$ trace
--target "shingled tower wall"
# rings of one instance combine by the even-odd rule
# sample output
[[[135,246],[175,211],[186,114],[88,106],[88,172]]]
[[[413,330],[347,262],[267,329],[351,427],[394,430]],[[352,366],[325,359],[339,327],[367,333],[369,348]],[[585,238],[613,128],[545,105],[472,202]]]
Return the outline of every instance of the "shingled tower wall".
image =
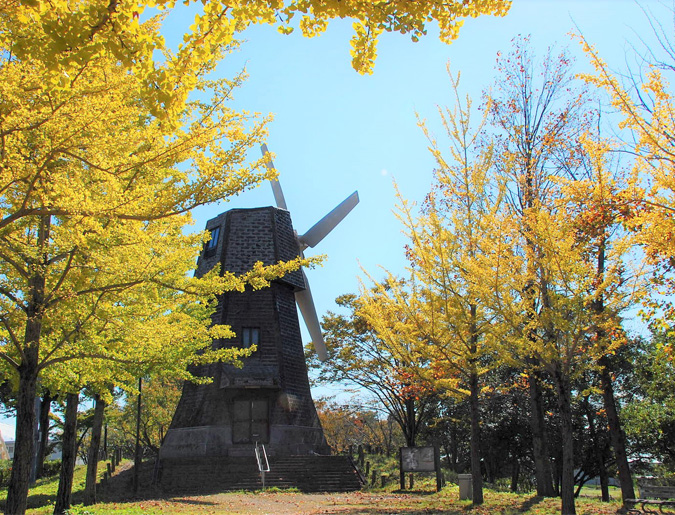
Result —
[[[270,288],[223,294],[213,318],[214,322],[228,324],[237,334],[237,338],[213,342],[215,346],[242,346],[245,331],[258,331],[259,342],[253,355],[245,360],[243,369],[217,363],[198,367],[191,371],[196,375],[213,377],[213,383],[206,385],[186,383],[170,428],[160,451],[160,459],[249,455],[256,440],[265,444],[269,455],[325,454],[329,452],[311,395],[305,362],[294,293],[304,287],[302,273],[298,270],[272,283]],[[288,211],[272,207],[251,209],[237,209],[226,212],[207,222],[207,230],[218,230],[218,241],[214,248],[204,251],[198,262],[196,274],[203,275],[219,263],[222,269],[238,274],[248,271],[257,260],[267,264],[295,258],[299,250]]]

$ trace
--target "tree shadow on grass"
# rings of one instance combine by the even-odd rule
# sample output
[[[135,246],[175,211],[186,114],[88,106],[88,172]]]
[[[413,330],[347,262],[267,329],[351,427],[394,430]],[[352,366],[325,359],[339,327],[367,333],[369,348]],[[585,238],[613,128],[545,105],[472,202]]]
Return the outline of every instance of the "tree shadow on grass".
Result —
[[[200,499],[180,497],[179,495],[175,497],[171,497],[166,499],[168,501],[173,503],[189,505],[204,506],[215,506],[219,504],[218,502],[209,501],[205,501]]]
[[[27,502],[27,508],[29,509],[40,508],[55,503],[56,497],[56,493],[36,493],[34,488],[39,488],[43,483],[51,481],[55,478],[52,477],[42,479],[38,480],[37,484],[32,486],[28,493]],[[5,489],[2,494],[2,500],[0,500],[0,511],[4,512],[6,505],[6,498],[7,492]]]
[[[509,514],[524,513],[529,513],[530,510],[546,500],[547,498],[539,496],[533,496],[520,504],[519,507],[517,504],[506,506],[501,509],[501,513]],[[475,508],[480,508],[480,506],[474,506],[473,504],[469,504],[463,508],[464,513],[469,513]]]
[[[43,507],[54,504],[56,499],[56,495],[52,494],[29,494],[27,500],[27,508],[30,509],[42,508]],[[6,505],[6,501],[4,498],[0,503],[0,511],[4,512]],[[75,501],[76,504],[78,501]]]
[[[540,496],[534,496],[527,500],[528,501],[523,502],[519,509],[520,512],[527,512],[535,506],[545,500],[545,498]]]
[[[433,495],[437,493],[434,489],[434,491],[428,490],[408,489],[404,490],[399,489],[392,491],[392,493],[397,494],[406,494],[418,496],[422,496]]]
[[[41,494],[29,494],[27,501],[27,507],[30,509],[35,508],[39,508],[55,503],[56,495]],[[5,506],[3,501],[2,506],[3,511]]]

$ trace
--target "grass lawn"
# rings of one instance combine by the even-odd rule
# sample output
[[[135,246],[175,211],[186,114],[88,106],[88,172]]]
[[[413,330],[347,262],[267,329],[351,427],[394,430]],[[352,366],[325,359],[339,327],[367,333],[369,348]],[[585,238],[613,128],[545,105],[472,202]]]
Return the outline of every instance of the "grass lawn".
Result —
[[[377,515],[393,514],[502,515],[551,515],[559,513],[560,499],[542,499],[530,494],[515,494],[485,490],[485,505],[473,508],[469,501],[458,501],[458,486],[450,484],[437,494],[434,490],[432,480],[416,481],[416,490],[399,492],[396,485],[391,484],[384,488],[344,494],[304,494],[296,492],[275,491],[259,492],[237,492],[211,495],[115,500],[91,506],[74,505],[69,513],[73,515],[99,515],[108,514],[129,515],[162,514],[258,514],[283,515],[308,514]],[[30,493],[28,514],[45,515],[52,513],[58,478],[40,480]],[[616,500],[608,504],[599,502],[599,490],[594,487],[583,488],[577,503],[577,514],[582,515],[614,515],[621,505]],[[74,484],[74,503],[80,502],[80,495],[84,485],[84,467],[77,467]],[[6,497],[6,490],[0,490],[0,504]],[[618,491],[612,491],[613,498],[619,499]]]

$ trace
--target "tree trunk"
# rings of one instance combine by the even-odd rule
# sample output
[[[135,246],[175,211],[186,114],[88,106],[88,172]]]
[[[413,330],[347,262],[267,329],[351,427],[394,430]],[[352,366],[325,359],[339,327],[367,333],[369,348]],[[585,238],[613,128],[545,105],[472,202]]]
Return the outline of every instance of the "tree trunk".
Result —
[[[560,420],[561,424],[562,458],[561,491],[561,496],[562,500],[561,511],[562,515],[576,515],[574,492],[574,465],[573,442],[573,431],[571,397],[571,390],[569,379],[565,377],[558,364],[554,376],[556,388]]]
[[[410,398],[406,399],[405,404],[406,415],[405,420],[405,433],[406,445],[409,447],[415,447],[416,440],[415,421],[415,409],[414,400],[411,396]]]
[[[16,429],[15,448],[5,510],[5,515],[23,515],[26,510],[31,470],[35,450],[33,437],[36,420],[35,413],[35,398],[37,391],[37,378],[38,374],[37,361],[37,348],[28,348],[25,362],[19,366],[19,386],[16,410]],[[32,324],[28,323],[27,331]]]
[[[616,461],[623,502],[627,499],[634,499],[635,495],[632,477],[627,457],[625,439],[625,435],[621,426],[614,394],[614,390],[611,377],[608,358],[604,355],[599,361],[601,368],[600,375],[604,404],[609,426],[611,443],[614,450]]]
[[[448,454],[449,466],[450,470],[455,472],[459,472],[458,467],[458,444],[457,431],[454,425],[450,430],[450,439],[448,443]]]
[[[510,490],[515,493],[518,491],[518,487],[520,467],[520,461],[514,456],[514,462],[512,466],[512,473]]]
[[[15,449],[5,510],[7,515],[21,515],[25,514],[31,471],[34,457],[34,430],[36,421],[35,401],[39,371],[39,350],[44,312],[45,287],[46,279],[44,273],[49,258],[43,254],[35,264],[37,270],[29,279],[29,293],[26,300],[27,305],[22,362],[17,368],[19,379],[19,388],[16,411],[16,426]],[[37,248],[43,250],[49,239],[51,216],[43,216],[39,221]]]
[[[104,427],[103,444],[103,455],[104,459],[108,459],[108,444],[107,446],[108,440],[108,427],[107,422]]]
[[[623,503],[627,499],[634,499],[635,495],[632,478],[627,457],[625,437],[618,414],[611,374],[611,363],[608,355],[603,355],[599,360],[601,385],[604,404],[610,432],[610,438],[615,455],[622,495]],[[597,268],[597,274],[599,283],[603,278],[605,270],[605,254],[607,235],[602,234],[598,245]],[[592,304],[592,311],[599,316],[604,313],[604,298],[600,295]],[[600,343],[607,337],[604,330],[600,326],[597,330],[597,339]]]
[[[90,446],[88,451],[86,480],[84,494],[84,498],[85,504],[96,504],[96,492],[97,470],[98,465],[102,431],[105,405],[105,401],[99,395],[95,395],[95,405]]]
[[[62,462],[58,488],[54,510],[54,515],[63,515],[70,506],[74,471],[77,455],[77,415],[79,399],[79,394],[68,393],[66,399],[66,405],[64,425],[62,441]]]
[[[51,408],[51,405],[53,398],[48,390],[43,395],[41,402],[39,424],[39,433],[40,437],[37,456],[37,461],[36,478],[40,478],[43,476],[44,464],[47,454],[47,450],[49,445],[49,424],[50,426],[49,416]]]
[[[602,502],[609,502],[608,477],[608,473],[605,464],[605,446],[601,444],[596,427],[594,414],[589,402],[588,397],[585,397],[583,403],[584,409],[589,426],[589,431],[593,448],[593,452],[598,467],[601,489]]]
[[[134,457],[133,488],[134,494],[138,494],[140,486],[140,469],[142,461],[142,454],[140,442],[140,429],[141,423],[142,401],[142,378],[139,378],[138,388],[139,392],[137,400],[136,427],[135,448]]]
[[[530,377],[529,386],[531,415],[530,422],[533,444],[533,453],[535,469],[535,476],[537,492],[537,496],[550,497],[556,496],[553,486],[553,477],[548,448],[544,422],[544,414],[543,399],[539,382],[538,374],[533,372]]]
[[[39,258],[34,264],[37,271],[29,278],[26,315],[26,329],[24,335],[23,357],[21,355],[21,364],[16,368],[19,375],[19,390],[16,409],[16,439],[14,443],[14,457],[7,495],[7,501],[4,512],[9,515],[23,515],[26,511],[31,470],[35,456],[35,444],[33,432],[35,428],[35,399],[39,371],[40,347],[40,338],[45,306],[45,287],[46,281],[44,272],[48,266],[48,255],[38,253]],[[51,224],[51,215],[40,217],[37,246],[39,250],[43,251],[48,241]]]
[[[478,395],[479,393],[478,376],[475,372],[470,374],[470,400],[471,422],[471,429],[470,444],[472,484],[473,494],[472,499],[473,505],[480,505],[484,502],[483,493],[483,484],[480,461],[480,416]]]
[[[599,473],[601,492],[601,501],[609,503],[610,502],[609,485],[609,477],[608,472],[604,464],[604,459],[603,461],[603,465]]]

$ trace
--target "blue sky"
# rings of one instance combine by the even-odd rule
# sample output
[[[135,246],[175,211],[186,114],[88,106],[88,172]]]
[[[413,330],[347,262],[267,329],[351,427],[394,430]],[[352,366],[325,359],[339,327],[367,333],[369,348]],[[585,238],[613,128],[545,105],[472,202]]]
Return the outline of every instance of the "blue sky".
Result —
[[[435,27],[430,27],[429,35],[416,44],[401,34],[385,34],[380,41],[374,75],[359,76],[350,66],[351,23],[333,22],[325,35],[308,40],[297,34],[282,36],[269,26],[255,27],[245,33],[248,41],[219,67],[218,73],[228,75],[245,66],[250,78],[235,95],[234,105],[252,111],[274,114],[267,146],[276,154],[275,162],[296,229],[300,234],[356,189],[362,202],[313,252],[327,255],[323,267],[307,272],[319,315],[335,308],[334,299],[341,294],[357,291],[362,266],[375,277],[383,276],[378,266],[401,273],[405,266],[401,228],[392,211],[396,204],[392,180],[396,181],[404,197],[419,202],[429,189],[434,165],[421,130],[417,127],[416,114],[427,120],[438,136],[442,136],[435,107],[452,103],[446,65],[462,73],[462,90],[479,102],[482,92],[494,83],[496,52],[510,50],[513,37],[529,34],[535,51],[541,55],[548,46],[569,47],[580,71],[590,71],[578,44],[569,38],[569,31],[580,30],[615,71],[625,70],[634,45],[654,39],[643,9],[647,9],[672,28],[672,16],[668,7],[655,1],[642,2],[642,6],[631,0],[514,0],[512,9],[505,18],[483,17],[466,21],[458,40],[449,46],[437,40]],[[272,189],[267,185],[224,203],[195,211],[196,228],[203,228],[206,220],[229,208],[273,205]]]
[[[396,202],[391,180],[395,178],[404,197],[417,201],[422,200],[430,185],[434,165],[426,141],[416,123],[416,112],[438,130],[436,106],[452,103],[445,64],[462,73],[462,89],[478,102],[482,92],[493,83],[496,52],[509,50],[513,37],[531,34],[533,47],[541,53],[550,45],[569,46],[581,71],[589,70],[579,46],[566,35],[577,26],[615,71],[626,70],[626,52],[641,38],[652,40],[650,27],[640,6],[632,0],[514,0],[512,9],[505,18],[483,17],[466,21],[458,40],[449,46],[437,40],[435,28],[430,26],[429,35],[416,44],[400,34],[385,34],[380,41],[374,75],[361,77],[350,66],[351,23],[337,21],[330,25],[326,34],[310,40],[295,34],[286,37],[267,26],[254,27],[244,34],[248,41],[219,67],[218,74],[231,76],[245,66],[250,77],[235,94],[234,107],[275,115],[268,140],[296,229],[302,233],[353,191],[358,190],[362,202],[314,251],[328,256],[322,268],[307,271],[319,315],[335,308],[334,299],[342,293],[357,292],[361,265],[377,278],[379,265],[400,273],[405,267],[401,229],[392,212]],[[267,206],[275,203],[268,184],[226,202],[194,211],[195,228],[202,229],[207,220],[230,208]],[[169,19],[163,32],[169,41],[177,41],[192,18],[174,17]],[[672,27],[672,14],[657,1],[644,1],[642,5]],[[13,439],[13,428],[0,425],[4,438]]]
[[[362,200],[349,217],[315,249],[328,256],[322,268],[308,272],[319,314],[333,308],[336,295],[357,291],[361,265],[377,277],[379,265],[397,271],[404,268],[402,246],[405,242],[392,211],[395,201],[392,179],[396,180],[405,198],[421,200],[429,188],[434,164],[416,120],[416,112],[442,135],[437,123],[436,106],[451,103],[446,64],[462,74],[462,89],[479,103],[482,92],[493,83],[496,52],[508,51],[514,36],[531,34],[533,47],[540,53],[550,45],[567,46],[576,57],[579,71],[590,69],[578,46],[567,34],[577,26],[615,70],[625,70],[625,54],[640,37],[649,38],[651,30],[639,5],[631,0],[515,0],[510,13],[504,18],[484,17],[467,21],[457,41],[450,46],[439,42],[432,27],[429,36],[416,44],[400,34],[385,34],[379,46],[378,58],[373,76],[361,76],[351,69],[349,53],[350,23],[339,22],[330,26],[326,34],[309,40],[297,34],[282,36],[269,27],[256,27],[244,34],[249,40],[220,66],[219,73],[228,74],[245,66],[250,77],[235,95],[234,106],[274,115],[267,146],[276,154],[275,162],[296,229],[301,233],[356,189]],[[220,204],[195,211],[196,227],[203,227],[206,220],[232,207],[253,207],[273,204],[272,190],[267,185]],[[644,6],[664,13],[661,4],[646,1]]]

